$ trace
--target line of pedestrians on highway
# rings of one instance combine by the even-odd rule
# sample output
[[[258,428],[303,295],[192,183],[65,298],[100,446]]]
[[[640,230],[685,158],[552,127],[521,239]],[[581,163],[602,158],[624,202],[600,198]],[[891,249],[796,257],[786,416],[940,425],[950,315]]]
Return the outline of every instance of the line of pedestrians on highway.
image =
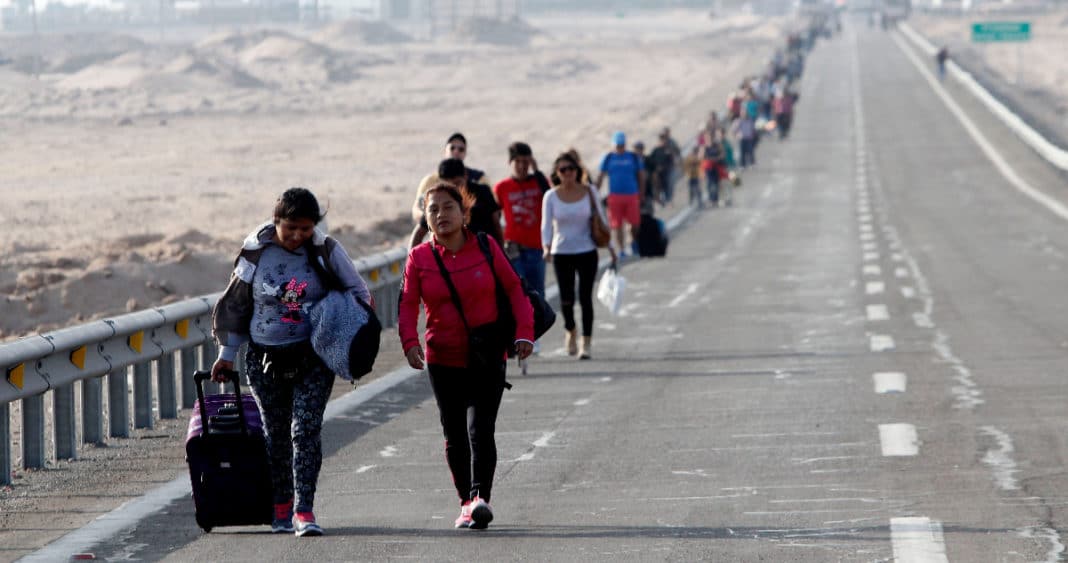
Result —
[[[656,146],[646,155],[641,141],[628,150],[626,133],[616,131],[593,176],[573,147],[558,153],[545,175],[528,144],[516,141],[506,148],[510,175],[491,186],[485,173],[466,164],[468,141],[460,132],[446,138],[444,159],[420,183],[412,209],[414,223],[399,304],[399,337],[410,367],[427,371],[439,410],[447,461],[460,505],[457,528],[486,528],[493,518],[490,502],[497,458],[494,429],[504,390],[510,386],[506,378],[507,357],[524,359],[538,351],[538,339],[552,323],[555,314],[544,302],[546,266],[552,264],[558,284],[566,354],[582,360],[591,359],[594,321],[593,292],[602,248],[614,262],[629,255],[663,255],[667,248],[662,223],[654,219],[655,203],[671,204],[679,172],[686,175],[691,205],[732,205],[731,190],[740,172],[756,164],[756,150],[762,136],[777,130],[780,140],[789,135],[796,95],[793,85],[802,72],[803,51],[776,52],[766,72],[746,79],[728,101],[724,112],[713,112],[685,157],[667,127],[660,132]],[[344,248],[318,228],[325,215],[311,191],[292,187],[275,201],[273,220],[253,230],[240,249],[229,285],[213,311],[213,331],[221,349],[210,375],[218,382],[232,377],[238,347],[247,344],[245,368],[265,431],[265,460],[273,491],[272,531],[312,537],[324,533],[313,512],[316,486],[322,461],[321,426],[334,374],[346,372],[363,328],[372,324],[371,294]],[[427,320],[421,339],[418,328],[421,309]],[[582,317],[574,317],[576,301]]]

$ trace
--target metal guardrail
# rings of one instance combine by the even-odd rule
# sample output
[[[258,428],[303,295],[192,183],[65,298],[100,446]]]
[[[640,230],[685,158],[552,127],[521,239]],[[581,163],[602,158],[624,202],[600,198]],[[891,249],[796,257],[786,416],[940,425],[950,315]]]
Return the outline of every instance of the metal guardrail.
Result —
[[[984,87],[966,70],[950,59],[947,63],[947,71],[967,89],[1026,144],[1048,162],[1062,171],[1068,171],[1068,150],[1058,146],[1048,140],[1007,107]],[[929,40],[905,22],[898,26],[903,35],[927,55],[933,57],[937,50]]]
[[[47,450],[45,397],[51,394],[54,459],[76,459],[79,441],[75,384],[81,382],[81,444],[103,444],[105,440],[104,378],[107,382],[107,433],[109,437],[129,437],[131,420],[129,393],[133,385],[133,428],[152,428],[155,419],[177,419],[179,408],[192,408],[196,397],[190,374],[194,369],[205,368],[213,362],[218,350],[211,337],[211,310],[221,292],[163,306],[33,336],[0,345],[0,469],[0,485],[10,485],[12,477],[10,402],[21,401],[21,451],[23,468],[44,468]],[[408,249],[400,247],[353,261],[369,286],[384,328],[396,325],[400,285]],[[176,370],[176,353],[181,367]]]

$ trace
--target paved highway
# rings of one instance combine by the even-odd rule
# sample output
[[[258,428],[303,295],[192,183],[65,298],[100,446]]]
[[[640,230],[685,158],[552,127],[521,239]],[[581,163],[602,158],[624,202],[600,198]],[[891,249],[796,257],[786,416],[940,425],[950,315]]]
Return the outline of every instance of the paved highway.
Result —
[[[194,526],[191,501],[183,498],[92,550],[100,557],[184,561],[435,560],[908,561],[1057,561],[1064,550],[1068,478],[1065,474],[1068,344],[1068,222],[1012,187],[890,34],[859,27],[819,46],[809,61],[793,137],[785,143],[767,139],[732,208],[703,212],[673,241],[667,259],[642,261],[623,270],[631,285],[622,317],[599,311],[592,361],[579,363],[562,355],[558,328],[527,376],[513,375],[498,422],[499,463],[494,499],[496,518],[488,531],[453,530],[457,509],[445,463],[437,413],[424,375],[409,377],[387,392],[336,415],[323,432],[327,453],[316,512],[328,535],[313,540],[271,535],[264,529],[224,529],[205,535]],[[1064,202],[1065,179],[1049,170],[969,101],[961,100],[978,128],[1028,184]]]

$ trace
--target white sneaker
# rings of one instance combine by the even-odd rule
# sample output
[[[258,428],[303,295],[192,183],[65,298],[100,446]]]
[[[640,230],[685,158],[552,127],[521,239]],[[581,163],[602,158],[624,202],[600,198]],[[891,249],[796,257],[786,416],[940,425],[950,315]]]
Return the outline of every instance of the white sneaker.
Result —
[[[472,521],[469,528],[474,529],[485,529],[493,519],[493,514],[490,505],[480,497],[476,496],[471,502],[471,517]]]

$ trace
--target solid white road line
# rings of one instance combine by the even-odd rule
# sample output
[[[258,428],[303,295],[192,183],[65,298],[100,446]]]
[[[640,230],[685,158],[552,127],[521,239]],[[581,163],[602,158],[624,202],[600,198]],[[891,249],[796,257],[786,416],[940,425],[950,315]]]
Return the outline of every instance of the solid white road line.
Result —
[[[885,283],[880,281],[871,281],[866,283],[865,288],[866,294],[871,295],[880,294],[885,291]]]
[[[895,563],[948,563],[945,548],[941,522],[933,521],[926,517],[903,517],[890,519],[892,545]]]
[[[876,334],[870,336],[870,340],[869,344],[871,352],[878,352],[892,350],[896,347],[893,338],[888,335],[882,335]]]
[[[950,110],[958,119],[981,150],[1009,183],[1018,190],[1063,219],[1068,219],[1068,207],[1045,193],[1033,187],[1022,178],[1015,171],[994,147],[961,108],[950,96],[925,65],[911,49],[903,43],[902,39],[895,33],[892,37],[898,45]]]
[[[900,372],[878,372],[873,374],[874,387],[876,394],[899,393],[906,392],[907,378],[905,374]]]
[[[866,306],[866,313],[868,321],[884,321],[889,319],[889,314],[887,306],[882,304],[875,304]]]
[[[911,456],[917,455],[919,442],[915,426],[904,423],[895,423],[891,424],[879,424],[879,431],[882,455],[888,457]]]

